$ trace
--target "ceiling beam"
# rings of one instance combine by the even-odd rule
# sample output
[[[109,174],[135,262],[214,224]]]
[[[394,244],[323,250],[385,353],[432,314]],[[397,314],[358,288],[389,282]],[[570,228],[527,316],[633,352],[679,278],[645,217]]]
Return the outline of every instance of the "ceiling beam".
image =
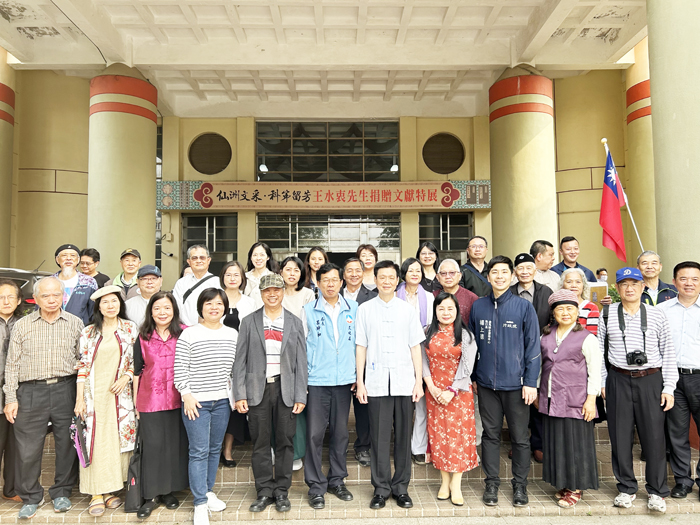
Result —
[[[514,41],[516,58],[519,63],[532,63],[539,52],[549,40],[551,36],[560,26],[571,12],[578,5],[578,0],[547,0],[532,16],[527,26]]]
[[[77,26],[80,31],[98,48],[107,61],[107,65],[117,62],[124,63],[131,66],[130,46],[128,46],[121,34],[115,28],[108,14],[98,5],[89,0],[51,0],[58,9]]]
[[[34,56],[33,49],[33,42],[21,36],[17,29],[10,24],[5,18],[0,17],[0,47],[2,47],[20,61],[24,62],[28,62],[32,60]]]

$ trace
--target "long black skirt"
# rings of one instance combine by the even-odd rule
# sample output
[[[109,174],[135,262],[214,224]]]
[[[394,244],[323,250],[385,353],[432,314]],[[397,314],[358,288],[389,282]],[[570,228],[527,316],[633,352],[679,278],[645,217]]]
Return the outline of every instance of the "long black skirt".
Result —
[[[580,419],[552,417],[543,414],[543,480],[549,483],[559,490],[563,489],[578,490],[599,489],[599,484],[595,442],[594,423]]]
[[[152,499],[157,496],[187,489],[188,485],[188,460],[189,456],[187,435],[183,423],[180,409],[155,412],[140,412],[140,434],[143,446],[141,471],[142,497],[147,500]]]

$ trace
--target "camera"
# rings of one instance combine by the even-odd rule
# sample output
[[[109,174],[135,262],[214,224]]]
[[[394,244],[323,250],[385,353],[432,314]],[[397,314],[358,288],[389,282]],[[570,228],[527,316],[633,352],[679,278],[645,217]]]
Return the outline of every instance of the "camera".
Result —
[[[627,364],[631,366],[641,366],[647,364],[648,360],[645,352],[641,351],[634,351],[626,355]]]

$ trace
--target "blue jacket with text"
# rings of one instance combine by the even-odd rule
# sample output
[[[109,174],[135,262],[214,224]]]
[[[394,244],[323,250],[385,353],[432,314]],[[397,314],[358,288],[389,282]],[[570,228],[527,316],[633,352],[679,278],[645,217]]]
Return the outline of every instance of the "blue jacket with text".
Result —
[[[469,330],[475,335],[478,351],[472,379],[479,385],[489,389],[509,391],[520,389],[523,385],[536,388],[541,366],[540,331],[536,312],[531,303],[507,291],[495,299],[493,293],[479,299],[473,304],[469,321]]]

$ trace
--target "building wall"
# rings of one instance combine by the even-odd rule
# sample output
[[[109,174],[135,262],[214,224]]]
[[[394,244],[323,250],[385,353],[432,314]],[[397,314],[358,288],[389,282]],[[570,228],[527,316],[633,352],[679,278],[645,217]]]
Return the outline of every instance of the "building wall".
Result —
[[[72,243],[84,248],[87,241],[87,195],[89,80],[65,76],[48,71],[17,71],[17,121],[15,146],[17,153],[16,235],[12,257],[12,265],[27,269],[37,268],[44,261],[41,270],[50,271],[55,270],[54,253],[57,246],[66,243]],[[110,196],[104,196],[106,206]]]
[[[606,158],[601,139],[606,137],[624,188],[628,186],[625,167],[625,85],[622,71],[592,71],[587,74],[555,81],[554,95],[555,105],[556,171],[558,206],[559,238],[573,234],[579,241],[581,250],[579,262],[594,271],[599,267],[604,267],[613,272],[625,265],[612,251],[602,246],[602,230],[599,224],[599,217]],[[630,242],[634,234],[625,209],[622,210],[628,260],[636,259],[636,254],[632,256]]]

